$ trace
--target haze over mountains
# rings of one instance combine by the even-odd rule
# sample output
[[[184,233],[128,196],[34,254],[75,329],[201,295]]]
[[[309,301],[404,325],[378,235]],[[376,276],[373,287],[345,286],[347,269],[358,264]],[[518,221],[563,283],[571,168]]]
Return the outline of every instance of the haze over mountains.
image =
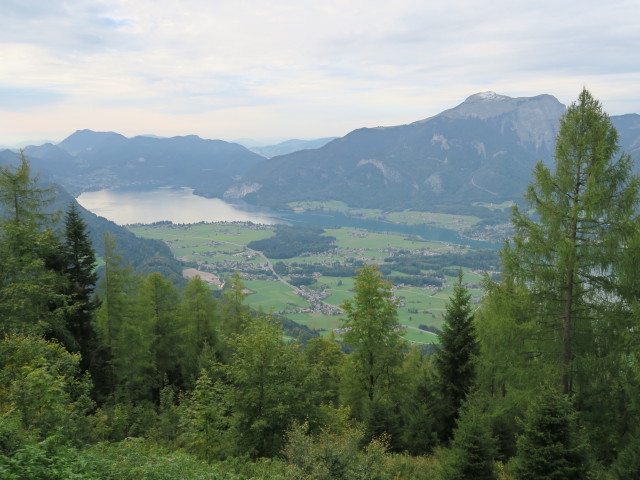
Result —
[[[498,203],[519,198],[530,180],[532,168],[538,160],[551,161],[560,118],[566,108],[552,95],[516,98],[485,92],[470,96],[461,105],[429,118],[400,126],[358,129],[339,139],[319,139],[317,144],[297,141],[285,142],[261,153],[266,156],[277,154],[283,148],[306,148],[301,150],[267,159],[237,144],[191,136],[167,138],[144,136],[130,138],[111,132],[78,131],[57,145],[49,144],[25,149],[34,167],[49,172],[56,181],[76,194],[84,190],[123,186],[156,186],[173,185],[191,187],[201,194],[269,206],[279,206],[295,200],[341,200],[350,205],[362,207],[451,211],[463,209],[477,202]],[[640,152],[640,114],[611,117],[619,131],[621,148],[636,158],[636,171]]]
[[[338,137],[327,137],[318,139],[308,140],[293,139],[284,141],[274,145],[260,146],[255,146],[245,145],[248,149],[265,157],[270,158],[275,156],[288,154],[296,151],[320,148]]]

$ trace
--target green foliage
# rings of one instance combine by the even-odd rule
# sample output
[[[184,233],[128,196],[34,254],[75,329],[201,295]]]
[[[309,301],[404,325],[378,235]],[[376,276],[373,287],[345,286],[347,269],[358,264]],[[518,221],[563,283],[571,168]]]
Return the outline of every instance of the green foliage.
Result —
[[[16,480],[88,480],[98,478],[86,468],[86,463],[77,450],[60,443],[60,439],[54,436],[37,443],[30,443],[17,450],[12,456],[7,457],[0,454],[0,478]]]
[[[191,385],[202,368],[209,368],[211,362],[215,362],[220,342],[219,333],[218,303],[209,287],[200,277],[196,276],[189,281],[182,291],[180,305],[178,313],[179,322],[183,327],[183,340],[185,347],[182,360],[184,377]]]
[[[303,356],[309,370],[313,376],[314,386],[314,390],[319,397],[317,403],[334,407],[338,407],[339,401],[340,375],[342,366],[345,361],[345,356],[342,352],[338,343],[332,340],[321,338],[313,338],[308,342],[303,351]]]
[[[401,336],[402,331],[397,318],[397,300],[393,298],[390,285],[382,279],[376,266],[368,266],[360,270],[355,280],[353,300],[347,300],[341,305],[347,317],[343,320],[343,343],[352,349],[345,367],[345,382],[344,397],[347,404],[352,408],[352,412],[357,419],[373,424],[375,410],[390,397],[390,393],[397,381],[397,375],[402,359],[402,350],[406,346]],[[384,430],[371,432],[372,436],[383,433]]]
[[[39,226],[50,225],[56,216],[45,212],[43,207],[52,202],[53,188],[40,188],[38,176],[32,176],[30,164],[22,150],[19,155],[20,164],[16,167],[4,166],[0,167],[0,204],[3,208],[2,223],[17,226],[24,225],[29,230],[37,230]]]
[[[39,186],[37,177],[32,177],[29,163],[22,152],[18,168],[0,166],[0,331],[46,334],[67,344],[74,343],[68,331],[65,318],[71,300],[66,293],[68,282],[62,274],[64,261],[61,241],[51,229],[55,216],[45,213],[45,206],[51,202],[52,189],[44,189]]]
[[[68,282],[70,301],[73,306],[67,310],[67,327],[75,343],[72,349],[80,352],[82,360],[82,367],[84,371],[89,368],[91,353],[96,346],[93,322],[94,313],[98,305],[92,297],[97,280],[95,252],[87,230],[87,225],[80,216],[76,203],[71,202],[64,219],[65,226],[63,247],[64,253],[64,266],[62,270]]]
[[[476,358],[479,350],[470,302],[471,295],[462,284],[462,272],[460,271],[452,296],[446,306],[445,320],[439,338],[441,346],[435,351],[435,365],[438,376],[438,388],[443,401],[442,412],[442,440],[448,440],[453,430],[459,409],[474,385],[476,374]]]
[[[72,439],[78,442],[87,440],[86,432],[88,421],[87,414],[93,407],[93,403],[89,398],[90,383],[88,378],[78,376],[79,355],[67,352],[60,344],[32,336],[7,335],[0,342],[0,420],[7,439],[24,437],[15,428],[15,422],[20,419],[20,428],[39,438],[44,438],[55,433],[60,434],[66,439]]]
[[[225,368],[229,384],[225,396],[225,401],[232,409],[231,427],[240,452],[256,457],[273,455],[282,449],[284,433],[292,422],[315,417],[317,407],[313,404],[310,388],[311,376],[296,345],[289,345],[284,342],[281,329],[266,316],[258,315],[246,323],[244,331],[233,340],[234,352],[231,364]]]
[[[638,236],[637,208],[639,200],[640,179],[632,174],[630,157],[624,154],[618,155],[617,132],[598,101],[584,89],[562,118],[556,148],[554,170],[539,162],[525,197],[538,220],[515,208],[513,213],[514,237],[503,250],[505,288],[515,293],[513,301],[521,306],[506,307],[507,312],[519,311],[510,333],[506,322],[499,334],[501,339],[517,334],[517,346],[504,342],[493,355],[520,350],[519,366],[511,369],[510,383],[519,383],[532,391],[541,384],[536,380],[543,375],[542,384],[555,383],[565,394],[575,394],[574,402],[589,430],[593,452],[605,462],[613,460],[618,443],[629,423],[622,411],[627,400],[626,386],[631,376],[628,345],[637,342],[637,321],[633,311],[637,296],[637,283],[629,273],[634,259]],[[504,318],[504,313],[495,310],[492,314]]]
[[[614,480],[622,480],[636,478],[640,469],[640,441],[636,435],[630,435],[625,438],[624,445],[611,467],[610,472]]]
[[[252,477],[235,474],[228,466],[220,467],[208,464],[202,460],[178,450],[171,450],[160,447],[153,443],[138,438],[126,440],[118,443],[101,443],[91,447],[82,452],[82,459],[85,463],[85,470],[91,472],[91,478],[109,480],[173,480],[177,479],[192,480],[244,480]]]
[[[388,478],[383,471],[384,458],[387,446],[384,438],[371,440],[363,449],[359,448],[365,439],[365,433],[362,427],[346,426],[338,431],[322,430],[318,435],[311,435],[307,424],[295,425],[289,430],[284,454],[288,462],[295,468],[291,473],[291,478],[310,480],[351,479],[372,480]]]
[[[433,367],[432,355],[426,355],[413,346],[403,359],[402,372],[402,384],[398,386],[394,392],[395,402],[401,406],[402,425],[401,430],[401,449],[413,455],[422,455],[430,453],[437,443],[437,413],[442,406],[437,394],[437,386],[436,373]]]
[[[153,358],[151,354],[152,332],[150,318],[139,318],[136,306],[136,290],[140,279],[133,274],[132,268],[123,266],[121,256],[117,251],[117,241],[113,236],[105,235],[105,268],[103,277],[98,287],[98,294],[101,304],[96,317],[96,327],[102,347],[101,355],[96,370],[97,388],[102,395],[112,395],[116,402],[128,403],[151,399],[153,383]]]
[[[441,480],[465,480],[469,479],[480,480],[494,480],[498,478],[494,462],[497,455],[496,443],[493,437],[486,417],[474,406],[470,406],[461,413],[449,451],[445,454],[442,464]]]
[[[225,403],[224,394],[226,390],[223,386],[215,385],[204,370],[197,381],[194,389],[189,396],[182,411],[181,428],[183,432],[179,442],[186,446],[188,451],[195,454],[199,457],[209,461],[223,458],[232,453],[232,446],[229,442],[230,438],[226,433],[229,427],[229,408]]]
[[[389,434],[395,448],[400,445],[400,408],[393,396],[394,390],[401,385],[400,371],[405,343],[401,336],[403,332],[397,319],[397,300],[393,297],[390,284],[383,280],[376,266],[367,266],[359,271],[354,284],[354,299],[346,301],[341,305],[347,317],[343,321],[343,343],[352,350],[344,365],[342,392],[343,402],[350,407],[353,417],[364,423],[369,440],[384,434]]]
[[[159,273],[155,272],[150,274],[143,279],[138,288],[137,295],[137,317],[140,324],[148,326],[151,339],[150,350],[156,377],[153,382],[154,398],[157,398],[157,393],[162,388],[165,381],[173,385],[180,386],[184,385],[181,366],[183,362],[185,329],[178,316],[179,295],[175,286]]]
[[[625,247],[634,236],[637,228],[636,213],[640,180],[631,173],[630,156],[622,154],[618,159],[614,158],[618,151],[616,131],[600,104],[587,90],[583,90],[577,102],[573,103],[561,120],[555,155],[556,163],[553,172],[540,161],[534,171],[535,180],[529,187],[525,197],[540,218],[537,223],[515,207],[513,217],[515,235],[512,244],[507,245],[503,252],[505,276],[527,285],[536,305],[535,314],[541,336],[545,338],[547,345],[540,344],[539,353],[548,361],[561,360],[562,369],[559,381],[565,393],[584,391],[590,375],[582,375],[584,364],[606,340],[598,335],[612,328],[623,329],[628,327],[616,312],[616,304],[621,300],[615,297],[620,288],[618,274],[625,260]]]
[[[572,480],[577,480],[590,478],[585,445],[582,435],[577,423],[577,417],[570,400],[566,395],[562,395],[550,390],[544,390],[531,404],[523,421],[524,430],[517,440],[518,453],[513,460],[515,477],[521,480],[536,480],[542,478],[554,478]]]

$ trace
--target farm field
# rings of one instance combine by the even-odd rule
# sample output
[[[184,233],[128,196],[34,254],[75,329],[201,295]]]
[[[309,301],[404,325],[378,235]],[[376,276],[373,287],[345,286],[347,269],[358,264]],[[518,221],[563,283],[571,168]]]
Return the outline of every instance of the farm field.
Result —
[[[373,263],[381,265],[394,279],[394,293],[399,300],[398,316],[401,324],[406,326],[405,339],[418,343],[437,343],[437,335],[424,331],[420,327],[440,327],[457,271],[462,268],[464,275],[463,280],[473,296],[473,302],[478,302],[483,293],[479,286],[483,272],[450,264],[438,285],[417,286],[403,283],[403,278],[411,278],[402,272],[394,270],[393,259],[400,255],[412,255],[420,259],[450,254],[465,255],[471,252],[470,247],[424,240],[400,234],[371,232],[348,227],[324,229],[324,236],[335,237],[335,247],[322,253],[304,254],[291,258],[278,259],[265,257],[263,253],[247,247],[250,242],[273,237],[277,227],[247,223],[225,223],[178,225],[163,222],[159,224],[128,226],[138,236],[163,240],[168,244],[175,256],[194,268],[215,274],[223,282],[238,272],[250,294],[245,302],[253,308],[284,315],[297,322],[315,329],[326,336],[341,326],[341,311],[339,307],[345,300],[352,298],[353,276],[360,266]],[[433,275],[428,271],[419,271],[420,275]]]
[[[318,201],[301,201],[288,203],[294,211],[331,211],[340,212],[353,217],[375,219],[393,223],[410,225],[423,224],[454,230],[460,233],[473,226],[480,221],[479,217],[467,215],[459,215],[417,211],[413,210],[407,210],[400,212],[388,212],[378,209],[365,209],[350,207],[343,202],[337,201],[322,202]]]

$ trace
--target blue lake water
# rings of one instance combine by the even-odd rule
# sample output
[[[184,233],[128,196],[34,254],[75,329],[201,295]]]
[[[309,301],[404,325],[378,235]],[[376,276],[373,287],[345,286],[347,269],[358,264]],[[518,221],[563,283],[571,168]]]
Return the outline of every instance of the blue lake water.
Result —
[[[267,210],[245,204],[231,204],[216,198],[205,198],[193,194],[193,190],[188,188],[166,187],[162,188],[140,190],[126,189],[109,189],[83,193],[77,199],[81,205],[96,214],[122,225],[140,223],[151,223],[168,220],[174,223],[185,223],[236,221],[269,224],[286,224],[327,227],[354,227],[376,232],[392,232],[418,236],[426,240],[438,241],[494,249],[500,248],[501,244],[468,239],[451,230],[427,225],[402,225],[376,220],[351,217],[339,212],[305,212],[301,213]]]

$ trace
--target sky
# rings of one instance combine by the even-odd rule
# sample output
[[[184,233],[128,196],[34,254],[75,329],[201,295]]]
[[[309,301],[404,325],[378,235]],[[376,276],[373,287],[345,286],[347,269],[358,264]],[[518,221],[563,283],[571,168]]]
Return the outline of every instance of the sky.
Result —
[[[293,138],[307,139],[343,135],[357,128],[405,124],[426,118],[459,104],[476,92],[491,91],[517,98],[550,93],[566,105],[574,101],[585,85],[611,115],[640,112],[640,29],[638,0],[495,0],[489,3],[470,0],[172,0],[0,0],[0,145],[11,146],[25,142],[60,141],[79,129],[114,131],[127,136],[146,134],[169,136],[193,134],[212,139],[233,140],[251,138],[266,144]]]

